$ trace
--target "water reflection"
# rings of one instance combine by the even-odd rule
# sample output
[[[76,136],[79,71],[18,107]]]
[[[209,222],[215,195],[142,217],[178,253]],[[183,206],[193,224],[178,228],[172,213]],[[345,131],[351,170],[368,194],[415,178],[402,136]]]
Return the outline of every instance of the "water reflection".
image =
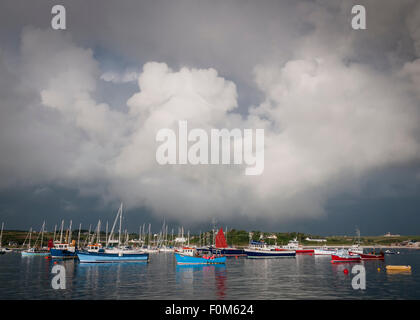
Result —
[[[331,264],[329,257],[301,256],[294,258],[256,260],[243,258],[227,260],[226,265],[177,266],[173,255],[169,254],[154,255],[149,263],[137,263],[81,264],[77,261],[69,260],[50,260],[43,257],[22,258],[19,253],[11,253],[0,257],[0,299],[210,299],[350,299],[418,299],[420,280],[420,250],[412,251],[398,255],[386,257],[386,263],[379,261],[363,261],[366,271],[366,290],[353,290],[350,280],[355,276],[351,272],[352,268],[360,263]],[[50,282],[54,276],[51,272],[54,263],[64,265],[66,269],[66,290],[53,290]],[[384,265],[412,265],[412,273],[387,273]],[[344,269],[348,269],[348,274],[343,273]]]
[[[224,299],[226,295],[226,282],[227,276],[226,267],[223,263],[219,265],[176,265],[176,283],[181,286],[184,292],[193,295],[196,288],[197,289],[202,292],[209,294],[215,293],[217,299]]]
[[[137,282],[142,273],[147,272],[147,262],[135,262],[113,263],[80,263],[76,262],[77,276],[83,283],[82,285],[88,290],[90,294],[95,294],[99,292],[104,291],[106,287],[112,286],[114,289],[114,293],[118,295],[121,288],[127,285],[127,280],[131,279],[128,283],[134,286]]]

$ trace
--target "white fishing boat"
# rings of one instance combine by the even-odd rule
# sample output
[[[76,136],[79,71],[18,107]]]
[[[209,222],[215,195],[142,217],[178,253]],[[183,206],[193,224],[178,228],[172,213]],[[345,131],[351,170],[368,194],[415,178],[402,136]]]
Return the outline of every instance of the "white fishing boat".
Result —
[[[353,245],[348,249],[349,253],[358,254],[363,254],[363,248],[358,244],[354,244],[356,245]]]
[[[329,248],[325,246],[320,248],[315,248],[314,250],[314,254],[317,255],[321,255],[330,256],[337,253],[337,249]]]
[[[289,241],[287,245],[283,246],[282,245],[282,249],[290,250],[294,250],[297,254],[304,253],[313,253],[314,251],[314,249],[306,249],[301,246],[298,241],[296,237],[295,239]]]
[[[244,251],[247,255],[247,258],[254,258],[252,259],[261,258],[273,258],[288,257],[292,257],[296,256],[296,250],[290,250],[273,246],[268,245],[263,242],[257,241],[251,241],[251,242],[248,248],[244,249]]]

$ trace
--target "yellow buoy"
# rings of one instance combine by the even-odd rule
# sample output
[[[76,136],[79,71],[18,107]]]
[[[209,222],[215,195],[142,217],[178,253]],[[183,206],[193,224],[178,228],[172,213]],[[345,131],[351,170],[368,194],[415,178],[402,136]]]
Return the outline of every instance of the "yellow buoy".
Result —
[[[387,265],[386,268],[388,270],[397,270],[402,271],[402,270],[406,271],[410,271],[411,270],[411,266],[407,265],[409,266],[397,265]]]
[[[377,268],[377,271],[380,272],[382,270],[379,268]]]

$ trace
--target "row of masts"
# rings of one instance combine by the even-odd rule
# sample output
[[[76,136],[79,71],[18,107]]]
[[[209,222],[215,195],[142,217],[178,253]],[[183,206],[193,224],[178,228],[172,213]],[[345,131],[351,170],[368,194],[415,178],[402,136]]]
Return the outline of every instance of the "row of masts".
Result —
[[[131,242],[137,243],[139,247],[154,247],[158,248],[165,247],[174,247],[178,245],[190,245],[190,232],[188,229],[186,240],[184,237],[184,227],[178,227],[177,237],[174,236],[174,229],[172,228],[170,236],[168,232],[168,226],[164,220],[161,230],[158,234],[151,233],[151,224],[149,223],[146,231],[146,224],[139,225],[139,230],[138,239],[132,239]],[[95,227],[92,231],[92,225],[89,226],[88,234],[84,240],[83,247],[92,244],[105,243],[106,246],[117,243],[120,245],[129,245],[130,239],[130,235],[127,229],[122,230],[122,205],[121,203],[109,235],[108,232],[108,221],[106,222],[105,235],[103,239],[102,224],[100,219]],[[55,224],[53,239],[53,243],[72,243],[72,220],[70,220],[67,230],[64,230],[64,221],[62,219],[59,233]],[[211,245],[215,246],[215,238],[216,230],[214,226],[211,232],[199,232],[198,245],[202,247]],[[42,248],[45,229],[45,221],[44,221],[35,243],[35,248],[39,240]],[[31,243],[33,231],[31,227],[22,247],[24,247],[28,239],[28,248],[31,248]],[[81,233],[82,224],[80,222],[78,231],[77,246],[80,247]],[[115,227],[119,221],[118,240],[114,239]],[[227,239],[227,226],[225,236]],[[0,242],[2,236],[1,231]],[[3,224],[2,225],[3,232]]]

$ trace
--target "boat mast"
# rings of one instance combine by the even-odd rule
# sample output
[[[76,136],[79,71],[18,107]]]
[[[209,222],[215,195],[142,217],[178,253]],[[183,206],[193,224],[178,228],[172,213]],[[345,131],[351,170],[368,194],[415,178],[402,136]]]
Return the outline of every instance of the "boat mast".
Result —
[[[108,246],[110,241],[113,236],[114,230],[119,217],[120,216],[122,207],[122,202],[121,204],[115,219],[111,230],[108,238],[107,241],[106,245]]]
[[[62,220],[61,227],[60,239],[60,243],[62,243],[63,230],[64,224],[64,220]]]
[[[101,221],[100,219],[98,223],[97,234],[97,243],[100,243],[100,231]]]
[[[78,242],[77,247],[80,248],[80,241],[81,227],[81,222],[79,225],[78,240]]]
[[[29,239],[28,250],[31,246],[31,240],[32,228],[31,226],[29,233],[30,231],[29,235]]]
[[[106,227],[106,236],[105,243],[107,241],[108,235],[108,222],[107,220]]]
[[[150,243],[152,240],[150,239],[152,239],[150,234],[152,226],[149,222],[149,238],[147,242],[147,247],[150,248]]]
[[[57,224],[56,223],[54,230],[53,243],[55,243],[56,233]]]
[[[71,243],[72,233],[72,220],[70,220],[69,231],[68,241],[69,245]]]
[[[120,209],[120,218],[119,233],[119,245],[121,245],[121,236],[122,220],[122,208],[123,204],[121,202]]]
[[[3,232],[4,222],[2,222],[2,224],[0,236],[0,249],[2,246],[2,236]]]
[[[43,244],[43,238],[44,232],[45,222],[44,220],[42,227],[41,239],[41,243],[40,247],[42,250]],[[1,242],[0,245],[1,247]]]

